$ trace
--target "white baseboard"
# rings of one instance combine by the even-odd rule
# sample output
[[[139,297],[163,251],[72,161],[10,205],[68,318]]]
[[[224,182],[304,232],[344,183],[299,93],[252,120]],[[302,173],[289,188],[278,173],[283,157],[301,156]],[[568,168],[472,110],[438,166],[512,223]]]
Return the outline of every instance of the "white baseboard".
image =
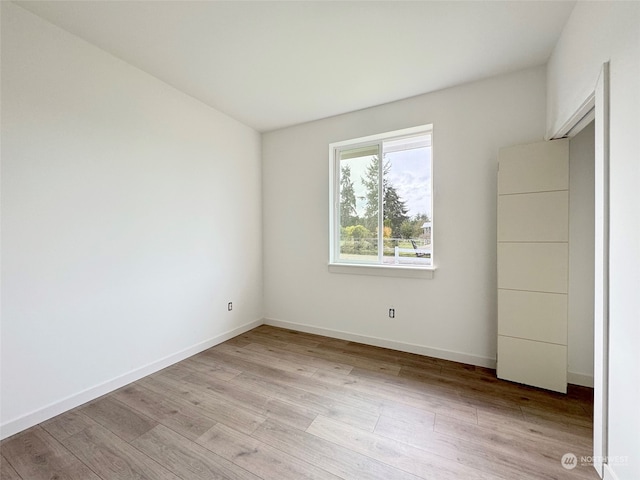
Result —
[[[496,365],[495,359],[458,352],[402,342],[367,336],[336,330],[322,328],[309,325],[273,319],[265,318],[264,324],[303,332],[316,334],[376,346],[448,360],[495,369]],[[567,372],[568,383],[588,387],[593,387],[594,383],[593,376],[579,373]]]
[[[7,422],[0,426],[0,439],[6,438],[17,433],[81,405],[176,363],[263,324],[262,318],[251,322],[216,336],[203,342],[187,348],[95,386],[67,397],[21,417]]]
[[[594,380],[593,375],[581,374],[582,373],[567,372],[567,382],[570,384],[594,388]]]
[[[390,349],[463,363],[495,369],[496,367],[496,362],[494,358],[485,357],[453,351],[385,339],[336,330],[328,329],[302,324],[267,318],[264,318],[264,324],[298,331],[326,336]]]
[[[442,349],[368,336],[347,332],[280,320],[265,318],[253,321],[212,338],[141,367],[108,381],[72,395],[23,416],[0,425],[0,440],[8,437],[81,405],[176,363],[263,324],[350,341],[458,362],[496,369],[495,359]],[[593,387],[593,376],[568,372],[568,381],[572,384]],[[606,464],[605,467],[605,479],[617,480],[616,476]]]

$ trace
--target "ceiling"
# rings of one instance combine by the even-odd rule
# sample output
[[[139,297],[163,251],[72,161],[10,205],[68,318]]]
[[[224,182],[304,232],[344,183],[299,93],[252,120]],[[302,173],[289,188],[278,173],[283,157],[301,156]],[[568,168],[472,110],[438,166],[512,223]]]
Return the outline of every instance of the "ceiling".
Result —
[[[575,3],[562,1],[349,1],[79,1],[17,1],[19,5],[190,95],[259,131],[266,131],[365,108],[480,79],[546,63]]]

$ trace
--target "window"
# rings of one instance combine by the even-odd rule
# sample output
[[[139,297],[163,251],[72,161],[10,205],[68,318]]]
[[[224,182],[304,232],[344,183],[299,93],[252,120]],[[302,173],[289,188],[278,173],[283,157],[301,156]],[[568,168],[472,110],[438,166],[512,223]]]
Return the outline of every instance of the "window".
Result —
[[[331,144],[330,151],[331,193],[330,264],[433,268],[433,210],[432,187],[432,125],[427,125],[388,133]]]

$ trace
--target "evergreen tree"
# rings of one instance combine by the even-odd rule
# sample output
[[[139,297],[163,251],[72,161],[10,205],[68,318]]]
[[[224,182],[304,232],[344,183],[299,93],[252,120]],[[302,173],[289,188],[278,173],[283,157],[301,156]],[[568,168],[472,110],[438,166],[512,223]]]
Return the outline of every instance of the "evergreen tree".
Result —
[[[382,184],[383,192],[383,225],[392,228],[392,236],[396,237],[400,236],[400,227],[404,221],[410,219],[407,215],[408,210],[405,203],[398,194],[396,189],[389,180],[388,175],[392,165],[388,161],[383,164],[382,172],[383,178]],[[374,156],[367,168],[362,182],[366,189],[366,207],[364,217],[365,226],[371,231],[376,231],[378,224],[379,190],[379,178],[380,160],[378,156]]]
[[[380,161],[378,156],[374,156],[366,169],[364,178],[361,179],[366,189],[366,206],[363,220],[366,228],[373,232],[377,231],[378,225],[379,197],[379,171]]]
[[[383,178],[383,188],[384,194],[383,198],[384,224],[392,228],[392,236],[397,238],[401,236],[401,231],[400,231],[402,223],[410,219],[407,215],[408,210],[404,201],[399,196],[394,186],[389,182],[387,178]]]
[[[414,222],[418,224],[422,225],[426,222],[430,222],[430,220],[427,214],[425,213],[417,213],[412,220]]]
[[[358,223],[355,193],[353,183],[351,179],[351,171],[350,166],[346,165],[341,168],[340,191],[340,223],[342,227],[352,226]]]

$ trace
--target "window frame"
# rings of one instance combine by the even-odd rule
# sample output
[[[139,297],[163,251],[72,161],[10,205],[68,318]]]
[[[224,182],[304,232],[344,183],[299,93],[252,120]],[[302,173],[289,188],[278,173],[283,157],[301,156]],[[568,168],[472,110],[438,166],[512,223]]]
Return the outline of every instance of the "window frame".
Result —
[[[436,269],[434,261],[434,239],[433,235],[434,215],[434,192],[433,129],[433,124],[424,124],[419,126],[331,143],[329,149],[329,271],[335,273],[345,273],[369,275],[398,276],[425,278],[433,278],[433,273]],[[384,153],[383,143],[387,141],[415,136],[429,134],[431,138],[431,181],[429,186],[431,198],[431,207],[430,218],[432,230],[431,243],[431,265],[407,264],[384,264],[380,258],[382,249],[379,249],[377,264],[370,261],[345,261],[339,259],[340,247],[340,175],[341,169],[339,152],[369,146],[377,145],[380,158],[381,170],[383,163],[382,158]],[[382,232],[383,215],[379,213],[378,224],[378,232]],[[378,211],[382,213],[383,194],[378,194],[379,204]],[[379,192],[383,192],[383,176],[379,174]]]

